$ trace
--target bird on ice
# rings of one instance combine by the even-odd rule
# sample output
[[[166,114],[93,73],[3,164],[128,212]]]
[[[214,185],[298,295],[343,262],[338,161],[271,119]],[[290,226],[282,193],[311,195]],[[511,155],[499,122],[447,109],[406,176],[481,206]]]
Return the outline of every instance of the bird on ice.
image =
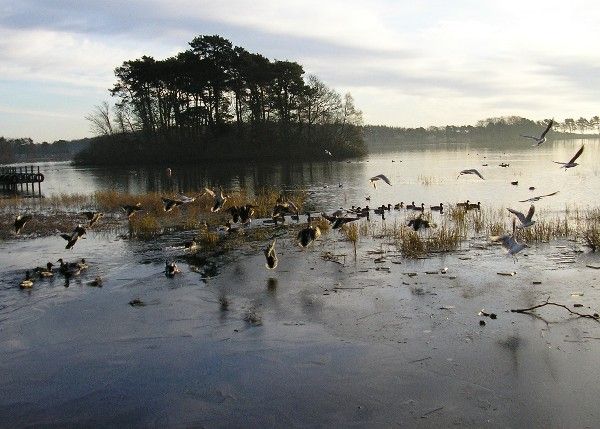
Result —
[[[457,176],[457,180],[461,175],[465,175],[470,174],[476,175],[482,179],[485,180],[483,176],[475,169],[465,169],[460,172],[458,178]]]
[[[526,135],[521,135],[521,137],[530,139],[535,140],[536,144],[532,146],[538,146],[542,144],[547,141],[546,136],[545,138],[546,135],[552,127],[554,122],[552,118],[546,128],[539,137]]]
[[[391,186],[391,182],[390,181],[385,175],[381,174],[378,175],[370,178],[369,181],[374,187],[376,190],[376,182],[380,180],[384,181],[386,183]]]
[[[582,146],[572,158],[567,162],[566,163],[562,162],[553,161],[554,163],[561,164],[561,168],[566,168],[564,169],[576,167],[579,164],[575,162],[579,157],[582,153],[584,149],[584,145],[582,145]]]
[[[526,228],[531,226],[536,223],[532,219],[533,216],[535,211],[535,206],[532,204],[526,216],[522,213],[516,210],[509,208],[507,210],[518,218],[520,222],[520,226],[517,227],[522,228]]]

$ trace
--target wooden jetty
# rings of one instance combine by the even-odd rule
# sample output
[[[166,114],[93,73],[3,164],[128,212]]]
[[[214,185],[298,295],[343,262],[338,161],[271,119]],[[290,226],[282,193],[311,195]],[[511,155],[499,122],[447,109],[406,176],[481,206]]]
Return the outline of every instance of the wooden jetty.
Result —
[[[36,183],[38,196],[41,196],[41,184],[44,180],[44,176],[40,171],[39,166],[0,166],[0,189],[14,193],[26,191],[29,194],[31,186],[31,193],[36,194]]]

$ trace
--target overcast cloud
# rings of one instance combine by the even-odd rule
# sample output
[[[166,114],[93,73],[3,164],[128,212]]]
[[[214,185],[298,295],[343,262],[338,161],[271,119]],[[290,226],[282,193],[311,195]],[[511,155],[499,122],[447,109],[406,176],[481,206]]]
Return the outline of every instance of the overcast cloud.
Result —
[[[600,115],[597,99],[600,92],[600,54],[596,46],[600,37],[600,5],[592,1],[454,1],[318,1],[286,2],[271,0],[200,1],[22,0],[0,0],[0,136],[31,136],[35,141],[82,137],[90,134],[84,116],[98,103],[109,98],[108,90],[114,82],[113,70],[124,61],[146,54],[162,59],[186,48],[191,38],[201,34],[220,34],[238,45],[272,58],[294,60],[341,92],[351,91],[367,123],[409,126],[473,123],[485,117],[515,114],[536,119]]]

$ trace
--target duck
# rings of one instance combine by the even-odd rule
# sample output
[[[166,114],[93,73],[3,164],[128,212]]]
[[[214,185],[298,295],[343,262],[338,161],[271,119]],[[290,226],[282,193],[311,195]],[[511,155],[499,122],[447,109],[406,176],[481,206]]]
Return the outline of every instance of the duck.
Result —
[[[193,251],[197,250],[198,246],[198,245],[195,240],[191,240],[191,241],[184,243],[184,249],[187,251],[193,252]]]
[[[508,167],[511,165],[507,163],[502,162],[504,163],[499,164],[500,167]]]
[[[257,206],[250,204],[246,204],[240,208],[240,217],[241,223],[245,225],[251,223],[255,210],[258,206]]]
[[[43,278],[52,277],[53,275],[53,264],[50,262],[48,262],[45,267],[38,267],[33,271],[37,273],[39,277]]]
[[[399,210],[403,208],[404,208],[404,202],[400,202],[400,203],[395,204],[394,208],[395,210]]]
[[[438,206],[432,206],[431,205],[430,210],[434,211],[443,212],[443,203],[440,202]]]
[[[26,288],[32,288],[34,280],[30,277],[30,272],[28,271],[26,271],[25,279],[24,279],[20,282],[19,287],[23,289]]]
[[[132,205],[124,205],[121,207],[125,212],[128,219],[131,219],[132,216],[139,211],[142,211],[143,209],[140,202],[136,203],[138,204]]]
[[[68,250],[70,249],[75,245],[79,238],[86,234],[86,230],[80,223],[75,229],[71,235],[64,233],[59,235],[68,242],[65,248]]]
[[[81,270],[85,270],[89,268],[89,266],[86,261],[85,258],[82,258],[80,262],[77,262],[75,263],[77,267]]]
[[[99,276],[98,275],[95,279],[87,283],[89,286],[96,287],[102,287],[103,283],[103,279]]]
[[[307,227],[299,231],[297,238],[299,245],[303,248],[305,248],[312,243],[321,236],[321,232],[318,226],[307,225]]]
[[[32,219],[32,215],[17,215],[14,222],[15,233],[18,235],[27,222],[28,222]]]
[[[469,206],[470,202],[470,200],[466,200],[466,202],[460,202],[455,205],[458,207],[465,208]]]
[[[278,259],[275,250],[276,239],[274,239],[272,243],[264,250],[264,252],[266,259],[266,265],[265,263],[266,268],[272,270],[276,268],[278,264]]]
[[[414,206],[412,209],[412,210],[417,211],[425,212],[424,211],[425,204],[423,203],[422,202],[420,206]]]
[[[517,186],[519,182],[517,181],[511,181],[511,185]]]
[[[165,275],[168,277],[174,277],[177,273],[181,273],[179,269],[174,261],[170,262],[167,261],[165,267]]]

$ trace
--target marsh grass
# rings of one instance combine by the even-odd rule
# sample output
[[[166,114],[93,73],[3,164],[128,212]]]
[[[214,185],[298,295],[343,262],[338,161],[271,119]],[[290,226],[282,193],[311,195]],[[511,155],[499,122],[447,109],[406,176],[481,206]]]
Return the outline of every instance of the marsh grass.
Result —
[[[342,232],[348,241],[352,242],[354,252],[355,260],[357,259],[357,245],[359,238],[360,234],[359,227],[356,223],[349,223],[351,224],[346,224],[342,226]]]

